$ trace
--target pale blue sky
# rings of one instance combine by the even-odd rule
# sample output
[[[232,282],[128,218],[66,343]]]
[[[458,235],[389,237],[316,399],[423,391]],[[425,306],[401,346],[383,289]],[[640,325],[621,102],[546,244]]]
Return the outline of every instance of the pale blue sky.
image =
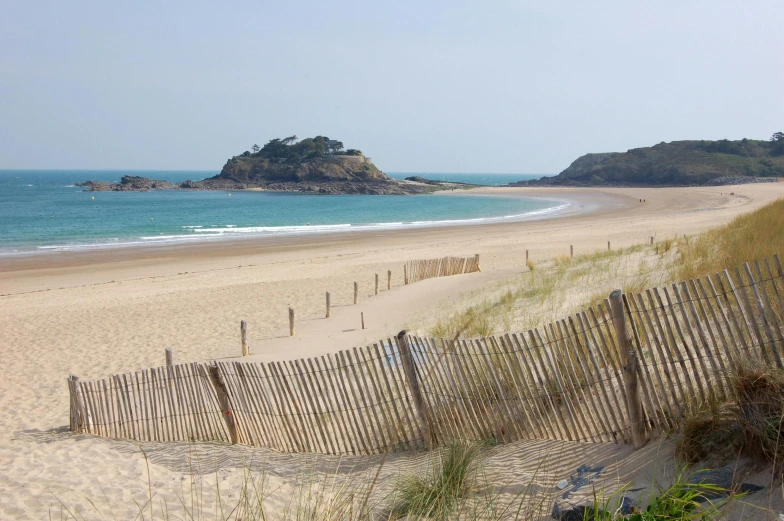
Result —
[[[275,137],[326,135],[366,152],[384,171],[557,173],[586,152],[620,151],[678,139],[767,138],[775,131],[784,131],[784,2],[667,1],[651,2],[466,2],[457,0],[376,2],[344,1],[189,1],[149,2],[0,0],[0,168],[220,169],[229,157]]]

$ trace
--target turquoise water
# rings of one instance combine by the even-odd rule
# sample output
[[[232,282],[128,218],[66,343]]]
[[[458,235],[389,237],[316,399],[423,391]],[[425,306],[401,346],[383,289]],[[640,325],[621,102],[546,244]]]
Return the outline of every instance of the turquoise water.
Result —
[[[130,174],[178,182],[212,176],[216,172],[106,171],[22,171],[0,170],[0,256],[149,244],[160,244],[251,237],[480,223],[489,221],[533,218],[550,212],[563,203],[533,199],[471,195],[433,196],[312,195],[287,193],[174,191],[88,193],[73,185],[86,179],[116,181],[123,175]],[[430,178],[452,176],[449,180],[500,184],[531,177],[522,175],[491,177],[487,174],[423,174]],[[390,174],[397,178],[413,174]]]

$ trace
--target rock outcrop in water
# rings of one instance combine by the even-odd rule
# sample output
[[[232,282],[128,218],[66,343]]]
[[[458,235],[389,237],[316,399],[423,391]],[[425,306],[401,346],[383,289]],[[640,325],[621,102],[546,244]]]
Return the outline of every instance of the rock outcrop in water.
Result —
[[[370,158],[366,157],[358,150],[342,151],[342,143],[320,136],[309,138],[296,142],[296,136],[290,138],[273,140],[260,149],[254,145],[254,153],[247,152],[229,159],[217,176],[197,181],[188,181],[178,184],[133,176],[124,176],[119,183],[88,181],[79,185],[87,187],[89,191],[142,191],[166,189],[209,190],[236,190],[251,189],[267,191],[316,193],[321,194],[363,194],[396,195],[431,193],[435,191],[456,188],[454,183],[403,181],[390,178],[375,166]]]
[[[87,181],[84,183],[77,183],[76,186],[87,187],[89,191],[139,191],[162,190],[169,190],[178,188],[178,186],[168,181],[162,180],[155,180],[137,176],[122,176],[120,183],[100,181]]]
[[[784,135],[778,133],[769,141],[743,139],[736,141],[679,141],[630,150],[624,153],[597,153],[587,154],[577,159],[566,169],[554,177],[544,177],[538,180],[514,182],[511,186],[690,186],[714,184],[736,184],[740,182],[773,182],[784,175]]]

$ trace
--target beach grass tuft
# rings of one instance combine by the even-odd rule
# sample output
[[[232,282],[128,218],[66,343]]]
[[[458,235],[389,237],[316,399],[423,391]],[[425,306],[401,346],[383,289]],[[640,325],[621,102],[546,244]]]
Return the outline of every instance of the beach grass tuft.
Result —
[[[425,518],[439,520],[454,519],[452,517],[459,508],[461,502],[468,496],[475,484],[479,452],[479,445],[468,442],[456,441],[447,446],[437,455],[431,472],[423,476],[412,474],[403,476],[397,485],[391,510],[393,519],[407,516],[413,519]]]

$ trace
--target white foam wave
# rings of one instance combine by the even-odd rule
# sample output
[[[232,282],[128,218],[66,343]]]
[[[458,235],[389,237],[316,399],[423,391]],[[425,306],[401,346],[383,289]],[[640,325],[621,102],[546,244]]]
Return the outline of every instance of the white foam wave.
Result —
[[[245,236],[276,237],[290,235],[337,233],[341,232],[433,227],[486,224],[490,223],[534,220],[568,209],[572,203],[561,201],[553,201],[561,204],[542,209],[504,216],[463,219],[417,221],[409,222],[400,221],[359,224],[297,225],[289,226],[240,226],[234,225],[214,226],[206,228],[200,225],[180,226],[185,232],[181,234],[166,234],[151,236],[143,236],[121,240],[117,237],[104,239],[100,242],[71,244],[38,246],[35,250],[0,250],[0,256],[23,255],[35,252],[60,252],[94,250],[109,248],[119,248],[143,245],[161,245],[222,239]]]

